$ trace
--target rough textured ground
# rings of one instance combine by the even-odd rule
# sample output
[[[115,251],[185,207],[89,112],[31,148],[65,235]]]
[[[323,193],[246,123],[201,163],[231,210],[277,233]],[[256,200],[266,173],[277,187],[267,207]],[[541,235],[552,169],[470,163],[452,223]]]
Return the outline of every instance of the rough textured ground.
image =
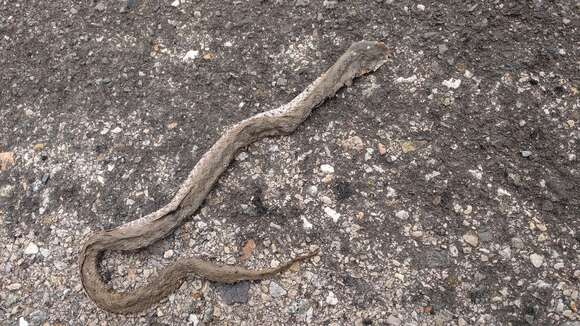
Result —
[[[117,1],[0,1],[0,301],[1,325],[178,325],[187,324],[243,325],[300,324],[329,325],[579,325],[580,134],[579,3],[575,1],[332,1],[326,0],[176,1],[145,0]],[[196,215],[171,237],[143,251],[127,255],[112,253],[104,258],[103,273],[115,288],[126,289],[145,282],[148,276],[179,257],[196,255],[220,262],[256,267],[275,265],[307,247],[320,247],[321,255],[271,281],[221,286],[192,278],[177,292],[155,308],[138,316],[116,316],[97,309],[81,290],[76,256],[84,237],[92,231],[125,223],[166,203],[197,160],[229,124],[289,101],[333,62],[354,40],[383,40],[393,49],[395,58],[372,76],[361,79],[319,108],[293,136],[264,140],[241,152]]]

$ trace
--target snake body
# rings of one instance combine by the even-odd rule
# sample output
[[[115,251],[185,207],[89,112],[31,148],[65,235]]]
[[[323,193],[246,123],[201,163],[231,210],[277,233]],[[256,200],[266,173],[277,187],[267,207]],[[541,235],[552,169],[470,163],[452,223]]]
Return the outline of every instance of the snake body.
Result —
[[[378,69],[387,60],[389,52],[382,42],[361,41],[352,44],[348,49],[330,68],[290,102],[278,108],[255,115],[236,124],[226,131],[196,164],[171,201],[160,209],[145,216],[112,229],[95,232],[88,237],[80,251],[79,266],[82,285],[87,295],[101,308],[112,313],[129,314],[144,310],[158,302],[180,287],[188,274],[193,273],[210,281],[232,283],[244,280],[256,280],[269,277],[288,269],[293,263],[310,258],[318,252],[311,252],[293,259],[277,268],[258,270],[251,270],[237,266],[221,265],[194,258],[187,258],[176,262],[162,270],[145,285],[128,292],[117,292],[105,283],[98,270],[100,254],[107,250],[126,251],[144,248],[172,233],[189,216],[195,213],[219,177],[229,165],[238,150],[266,136],[286,135],[293,132],[310,114],[313,109],[335,94],[341,87],[351,84],[353,79]]]

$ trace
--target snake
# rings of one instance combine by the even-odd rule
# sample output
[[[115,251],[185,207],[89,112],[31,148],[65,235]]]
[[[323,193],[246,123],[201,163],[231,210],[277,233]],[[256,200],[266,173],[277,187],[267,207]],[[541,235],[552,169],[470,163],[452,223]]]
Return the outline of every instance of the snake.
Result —
[[[148,309],[181,287],[187,276],[192,274],[209,281],[227,283],[259,280],[272,277],[287,270],[295,263],[306,260],[319,254],[317,249],[298,256],[274,268],[254,270],[232,265],[224,265],[192,257],[183,258],[169,265],[149,278],[146,284],[127,291],[117,291],[107,284],[99,271],[102,255],[106,251],[130,251],[144,248],[174,232],[186,219],[197,211],[219,178],[229,165],[239,150],[265,137],[288,135],[295,131],[314,109],[333,96],[344,86],[351,86],[354,79],[377,70],[389,59],[391,52],[383,42],[373,41],[360,41],[352,43],[330,68],[289,102],[273,109],[256,114],[231,126],[221,136],[198,161],[178,189],[174,197],[164,206],[153,212],[134,220],[110,229],[100,230],[90,234],[84,242],[79,254],[80,279],[85,293],[99,308],[112,313],[121,314],[134,314]]]

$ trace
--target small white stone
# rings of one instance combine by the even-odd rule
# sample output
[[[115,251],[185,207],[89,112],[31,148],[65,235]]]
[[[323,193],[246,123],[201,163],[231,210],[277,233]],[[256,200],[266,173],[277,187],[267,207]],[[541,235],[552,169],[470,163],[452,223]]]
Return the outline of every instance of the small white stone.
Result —
[[[497,189],[497,195],[500,196],[506,196],[511,197],[511,194],[507,191],[501,187]]]
[[[243,161],[248,158],[249,154],[248,156],[247,152],[241,152],[237,155],[236,159],[239,161]]]
[[[398,318],[392,315],[390,315],[387,319],[386,324],[392,326],[400,326],[401,324],[401,320]]]
[[[333,167],[331,165],[327,164],[324,164],[320,166],[320,170],[322,173],[329,174],[333,174],[335,171]]]
[[[442,82],[443,86],[445,86],[451,89],[458,89],[461,84],[461,80],[459,79],[449,78],[451,79],[445,80]]]
[[[277,283],[271,280],[269,288],[271,296],[275,298],[281,297],[286,295],[287,293],[288,292]]]
[[[181,3],[181,1],[180,0],[176,0],[172,2],[171,5],[171,6],[176,7],[178,7]]]
[[[44,248],[40,248],[40,254],[44,257],[46,258],[50,256],[50,250]]]
[[[479,170],[468,170],[468,171],[474,178],[478,180],[482,180],[483,172]]]
[[[312,185],[308,187],[307,186],[306,192],[311,196],[315,196],[318,192],[318,188],[316,186]]]
[[[464,78],[465,77],[469,79],[471,79],[473,77],[473,73],[471,71],[467,70],[465,70],[464,74]]]
[[[508,259],[510,259],[512,254],[511,249],[510,247],[506,247],[499,252],[502,257],[507,260]]]
[[[303,216],[302,215],[303,227],[304,229],[309,230],[313,228],[313,225]]]
[[[331,205],[332,203],[332,199],[327,196],[321,196],[320,199],[323,203],[327,205]]]
[[[233,45],[233,43],[229,41],[228,41],[224,43],[224,46],[227,47],[232,47]]]
[[[11,284],[5,287],[7,288],[7,289],[11,291],[15,291],[21,289],[22,286],[21,283],[15,283]]]
[[[111,132],[116,134],[121,132],[122,130],[122,128],[118,127],[117,127],[112,130],[111,131]]]
[[[331,208],[327,207],[324,207],[324,212],[336,223],[340,217],[341,215]]]
[[[166,259],[170,259],[169,258],[173,257],[174,253],[174,251],[170,249],[170,250],[165,251],[164,255],[162,256]]]
[[[190,50],[183,56],[182,60],[185,62],[189,62],[194,60],[199,57],[199,51],[195,50]]]
[[[411,232],[411,237],[417,239],[421,238],[423,236],[423,232],[419,230],[417,231],[415,231]]]
[[[198,316],[194,314],[190,314],[188,320],[193,326],[197,326],[199,323],[199,318]]]
[[[544,257],[541,255],[537,254],[533,253],[535,254],[531,254],[530,257],[531,262],[534,267],[538,268],[542,266],[544,261]]]
[[[555,264],[554,263],[554,268],[557,270],[563,269],[565,267],[564,263],[560,262]]]
[[[521,153],[522,157],[526,158],[531,156],[532,154],[532,152],[528,150],[523,150],[525,151],[521,151]]]
[[[18,325],[21,326],[28,326],[29,324],[22,316],[21,318],[20,316]]]
[[[417,76],[416,75],[412,75],[412,76],[406,78],[402,77],[399,77],[395,79],[395,83],[412,83],[416,81],[417,80]]]
[[[39,248],[38,247],[35,243],[31,242],[26,246],[26,247],[24,250],[24,254],[29,255],[34,255],[38,253],[39,252]]]
[[[425,6],[422,4],[418,4],[417,7],[418,10],[421,11],[425,11]]]
[[[440,175],[441,175],[441,173],[437,171],[433,171],[430,173],[425,175],[425,180],[428,181],[429,181],[434,178]]]
[[[408,212],[404,210],[401,210],[397,212],[396,211],[395,215],[397,218],[405,220],[409,218],[409,214]]]
[[[387,187],[387,192],[386,196],[387,198],[391,198],[396,196],[396,190],[391,187]]]
[[[454,245],[450,245],[449,248],[450,255],[453,257],[458,257],[458,254],[459,252],[456,246]]]
[[[330,305],[334,305],[338,304],[338,300],[334,293],[331,291],[330,290],[326,298],[326,303]]]
[[[472,233],[467,233],[463,235],[463,240],[468,244],[473,247],[477,247],[479,243],[479,238],[476,234]]]

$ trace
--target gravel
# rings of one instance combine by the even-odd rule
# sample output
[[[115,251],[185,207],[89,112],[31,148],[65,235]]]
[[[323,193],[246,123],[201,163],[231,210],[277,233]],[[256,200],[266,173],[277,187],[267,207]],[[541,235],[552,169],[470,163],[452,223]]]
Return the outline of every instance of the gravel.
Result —
[[[577,325],[580,277],[579,252],[580,171],[578,167],[580,136],[579,70],[577,62],[578,5],[564,1],[469,2],[423,1],[234,1],[228,2],[170,1],[72,2],[35,0],[28,2],[0,1],[0,287],[0,320],[7,325],[169,325],[176,324],[257,325],[290,324],[331,325]],[[231,124],[287,102],[328,68],[352,42],[363,39],[383,40],[394,54],[386,66],[354,83],[323,104],[292,135],[262,140],[243,149],[212,189],[204,203],[175,233],[141,251],[105,253],[99,270],[110,287],[125,291],[142,285],[164,267],[185,257],[198,257],[221,264],[238,265],[253,269],[274,267],[317,247],[321,254],[270,280],[223,285],[190,276],[179,290],[146,312],[123,317],[101,311],[84,293],[78,276],[78,251],[89,234],[139,218],[165,205],[202,155]],[[251,239],[255,247],[243,249]]]

